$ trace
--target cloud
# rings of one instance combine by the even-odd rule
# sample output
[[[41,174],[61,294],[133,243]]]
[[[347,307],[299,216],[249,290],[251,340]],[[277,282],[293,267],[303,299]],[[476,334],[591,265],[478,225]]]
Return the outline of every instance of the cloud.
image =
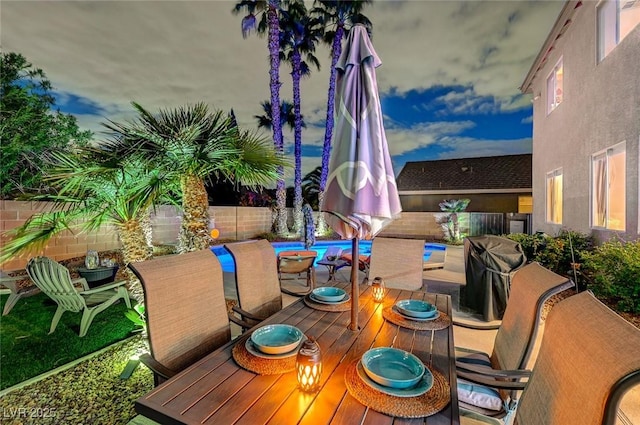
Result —
[[[240,31],[241,16],[230,13],[236,1],[24,1],[2,0],[2,50],[22,53],[34,65],[43,69],[59,94],[59,102],[65,106],[79,100],[86,106],[75,113],[82,128],[102,132],[101,121],[124,121],[134,116],[130,102],[135,101],[151,111],[204,101],[214,108],[234,111],[241,127],[256,129],[255,115],[262,114],[260,102],[269,99],[268,53],[266,39],[253,35],[243,40]],[[520,95],[518,88],[564,2],[559,1],[379,1],[367,6],[363,12],[373,21],[373,44],[383,63],[376,71],[382,98],[440,87],[453,87],[434,102],[425,102],[409,106],[415,111],[441,111],[437,122],[404,124],[385,118],[391,155],[407,155],[436,147],[464,156],[469,152],[497,152],[526,149],[527,140],[503,141],[479,140],[461,137],[462,132],[475,126],[467,115],[492,114],[532,107],[527,98]],[[323,68],[302,81],[302,111],[308,126],[303,132],[305,173],[319,164],[324,135],[330,57],[327,46],[319,46],[316,54]],[[290,68],[283,63],[280,71],[281,99],[292,99]],[[293,136],[286,131],[286,146],[290,153]]]
[[[473,157],[496,156],[500,155],[523,154],[532,152],[532,139],[528,138],[512,140],[490,140],[459,137],[451,137],[447,136],[439,140],[437,144],[446,149],[446,152],[440,154],[438,159],[447,159]]]

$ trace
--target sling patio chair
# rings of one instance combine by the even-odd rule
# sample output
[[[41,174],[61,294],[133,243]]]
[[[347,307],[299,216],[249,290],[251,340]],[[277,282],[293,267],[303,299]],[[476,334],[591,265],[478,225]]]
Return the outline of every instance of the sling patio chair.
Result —
[[[64,311],[76,312],[82,312],[79,337],[85,336],[95,316],[121,299],[125,301],[127,307],[131,308],[129,296],[125,285],[126,281],[121,281],[103,285],[90,289],[84,278],[72,280],[68,269],[57,262],[47,257],[35,257],[30,259],[26,267],[27,273],[36,286],[57,304],[57,308],[52,320],[49,334],[54,332]],[[82,290],[77,289],[75,285],[82,285]]]
[[[233,306],[228,319],[241,326],[244,331],[281,310],[283,306],[281,291],[282,290],[278,276],[277,259],[273,246],[266,239],[261,239],[225,244],[225,248],[231,253],[235,263],[235,280],[239,306]],[[232,313],[238,313],[239,317]]]
[[[366,274],[363,283],[366,283],[369,269],[371,256],[363,254],[358,256],[358,269]],[[341,252],[340,259],[346,262],[346,265],[351,266],[353,262],[352,249],[346,249]]]
[[[224,295],[222,268],[216,256],[209,249],[177,255],[168,255],[137,263],[130,263],[129,267],[141,281],[144,293],[146,319],[150,353],[140,356],[140,360],[154,372],[155,385],[159,384],[232,339]]]
[[[277,264],[278,276],[281,286],[281,291],[290,295],[299,297],[308,294],[315,288],[316,278],[314,264],[317,256],[317,252],[312,250],[306,250],[302,251],[282,251],[277,256]],[[306,279],[306,290],[301,292],[287,289],[282,285],[282,280],[298,280],[303,273]]]
[[[372,240],[370,266],[367,277],[370,278],[380,277],[384,280],[386,287],[400,289],[415,290],[419,290],[423,289],[423,272],[424,240],[395,238],[376,237]]]
[[[572,281],[549,270],[534,262],[523,267],[513,275],[509,300],[500,326],[495,337],[493,350],[491,355],[467,348],[456,347],[456,365],[458,372],[458,395],[460,406],[470,410],[475,410],[485,415],[502,417],[517,404],[518,391],[501,392],[493,388],[480,385],[490,379],[498,380],[511,379],[517,380],[525,378],[530,374],[525,369],[533,353],[534,344],[541,324],[541,319],[545,303],[550,297],[574,286]],[[480,382],[473,380],[476,376],[482,378]],[[483,332],[481,329],[474,332]]]
[[[540,349],[535,365],[527,382],[498,382],[503,389],[511,390],[515,387],[523,391],[513,418],[516,425],[615,425],[620,401],[629,389],[640,384],[640,330],[611,310],[589,292],[584,292],[563,300],[553,307],[547,319]],[[461,408],[461,425],[502,424],[499,420]]]

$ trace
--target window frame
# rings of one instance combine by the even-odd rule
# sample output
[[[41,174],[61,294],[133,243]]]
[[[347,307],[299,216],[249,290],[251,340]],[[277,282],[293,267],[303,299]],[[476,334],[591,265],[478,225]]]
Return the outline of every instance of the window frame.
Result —
[[[627,223],[626,208],[626,192],[627,188],[626,169],[627,156],[626,141],[623,141],[614,145],[596,152],[590,156],[590,171],[591,175],[590,182],[590,228],[611,231],[625,232]],[[611,182],[611,173],[610,168],[611,158],[621,153],[624,153],[624,172],[622,173],[623,181],[623,224],[621,228],[616,228],[611,225],[611,210],[610,206],[612,199],[610,192]],[[604,224],[596,224],[597,197],[595,191],[596,181],[596,172],[595,161],[603,160],[603,173],[604,180],[601,182],[603,194],[601,195],[604,205],[601,207],[603,216],[602,219]]]
[[[628,2],[624,0],[624,4],[619,0],[600,0],[596,5],[596,20],[595,24],[596,30],[596,63],[598,64],[603,61],[640,22],[640,12],[631,10],[637,7],[640,8],[640,3],[628,8],[623,6]]]
[[[546,81],[546,102],[547,116],[556,109],[557,109],[564,100],[564,75],[563,56],[561,56],[548,75]],[[560,74],[562,77],[560,80],[560,100],[558,101],[556,93],[558,89],[558,71],[561,70]],[[550,91],[550,82],[554,83],[552,88]]]
[[[545,222],[548,224],[562,225],[563,219],[563,194],[564,190],[563,181],[563,168],[561,167],[546,173],[545,178]],[[560,184],[559,199],[549,192],[550,190],[550,179],[555,190],[558,183],[558,178]],[[554,217],[557,213],[556,208],[559,205],[559,217],[558,221],[554,221]]]

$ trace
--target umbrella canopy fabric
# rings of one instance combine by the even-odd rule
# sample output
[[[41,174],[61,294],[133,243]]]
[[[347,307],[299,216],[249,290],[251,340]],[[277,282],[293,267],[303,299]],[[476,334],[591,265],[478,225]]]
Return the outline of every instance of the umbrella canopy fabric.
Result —
[[[374,49],[365,27],[361,25],[356,25],[351,29],[346,45],[338,62],[336,123],[329,168],[329,173],[321,210],[326,212],[326,222],[344,238],[371,239],[402,212],[384,129],[375,71],[381,62]]]

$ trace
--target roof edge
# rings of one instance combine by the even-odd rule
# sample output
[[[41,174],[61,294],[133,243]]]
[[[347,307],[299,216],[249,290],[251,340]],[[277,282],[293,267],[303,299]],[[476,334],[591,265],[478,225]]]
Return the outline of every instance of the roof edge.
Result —
[[[546,60],[548,54],[554,47],[555,42],[563,35],[570,23],[575,12],[582,4],[582,0],[567,0],[539,52],[531,66],[522,84],[519,88],[522,94],[532,93],[531,85],[535,76]]]
[[[440,190],[399,190],[398,193],[400,195],[422,195],[463,194],[507,193],[515,193],[532,192],[532,188],[510,188],[506,189],[470,189]]]

